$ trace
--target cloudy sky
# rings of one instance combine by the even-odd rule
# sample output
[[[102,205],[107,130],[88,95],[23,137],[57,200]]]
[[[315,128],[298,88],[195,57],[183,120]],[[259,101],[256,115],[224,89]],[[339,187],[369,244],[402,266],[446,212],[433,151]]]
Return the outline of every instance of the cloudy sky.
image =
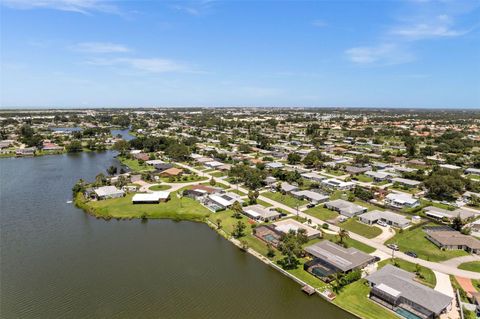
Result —
[[[163,1],[39,0],[0,0],[1,39],[0,74],[0,107],[207,106],[305,106],[440,107],[463,108],[480,107],[480,1],[431,1],[425,0],[405,1]]]

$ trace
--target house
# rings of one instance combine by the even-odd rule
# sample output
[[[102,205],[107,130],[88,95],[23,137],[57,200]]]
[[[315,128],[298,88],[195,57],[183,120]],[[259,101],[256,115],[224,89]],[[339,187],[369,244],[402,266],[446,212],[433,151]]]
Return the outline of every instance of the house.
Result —
[[[366,280],[372,288],[369,297],[380,304],[396,312],[400,309],[412,313],[417,317],[428,319],[436,318],[441,314],[447,312],[451,309],[451,305],[453,298],[421,284],[415,280],[415,274],[406,271],[389,264],[366,277]]]
[[[132,203],[135,204],[157,204],[161,202],[165,202],[169,199],[170,193],[171,192],[165,191],[155,191],[157,192],[147,193],[143,193],[135,194],[132,198]]]
[[[153,164],[157,172],[162,172],[173,167],[174,167],[173,164],[162,162],[164,163],[159,163]]]
[[[381,182],[387,180],[389,180],[392,176],[396,176],[393,174],[388,172],[380,171],[368,171],[364,173],[366,174],[365,175],[374,179],[375,182]]]
[[[43,141],[43,143],[42,150],[46,152],[50,152],[63,151],[64,149],[64,148],[56,144],[49,141]]]
[[[448,164],[440,164],[439,167],[443,169],[457,171],[455,170],[459,170],[462,168],[459,166]]]
[[[466,191],[462,196],[463,201],[468,202],[475,196],[475,197],[480,198],[480,193],[470,192],[472,191]]]
[[[227,193],[218,193],[210,194],[208,197],[208,201],[212,202],[217,205],[227,208],[234,204],[237,200],[240,203],[244,202],[243,201],[240,196],[230,192],[225,192]]]
[[[298,187],[290,184],[286,182],[282,182],[281,185],[281,191],[288,193],[293,192],[298,190]]]
[[[187,189],[183,191],[183,196],[190,198],[197,199],[197,200],[202,197],[206,197],[207,195],[221,192],[224,189],[203,185],[192,185]]]
[[[463,172],[466,174],[480,175],[480,169],[476,168],[468,168]]]
[[[150,158],[148,154],[144,153],[137,153],[139,154],[134,154],[134,158],[138,160],[148,161]]]
[[[409,188],[415,188],[422,184],[420,181],[413,180],[409,179],[401,178],[393,178],[391,181],[395,184],[399,184],[404,187]]]
[[[271,225],[261,225],[252,229],[254,236],[255,236],[268,244],[270,244],[275,247],[277,247],[280,242],[283,235],[283,233],[275,229],[275,227]]]
[[[206,162],[203,164],[207,167],[212,168],[216,168],[224,165],[223,163],[216,161],[208,161],[210,162]]]
[[[400,209],[405,208],[412,208],[417,206],[421,204],[420,203],[419,200],[412,197],[411,195],[403,193],[402,194],[396,193],[391,193],[386,196],[384,200],[386,205],[396,208]]]
[[[320,182],[328,178],[324,176],[314,172],[307,172],[309,173],[305,173],[301,174],[302,177],[308,180],[310,180],[316,182]]]
[[[93,189],[96,196],[96,198],[100,200],[112,198],[119,198],[124,196],[125,192],[124,191],[119,189],[114,186],[104,186]]]
[[[433,243],[437,246],[442,249],[449,250],[464,250],[471,253],[476,254],[480,254],[480,240],[477,239],[471,236],[465,235],[457,231],[452,230],[448,230],[433,228],[423,229],[427,235],[426,237]]]
[[[145,164],[154,166],[157,165],[164,164],[165,162],[161,160],[157,159],[153,160],[149,160],[145,162],[147,163]]]
[[[279,231],[284,234],[286,234],[291,230],[296,232],[299,229],[304,229],[306,230],[306,234],[309,240],[319,237],[321,233],[320,231],[309,226],[303,224],[293,219],[285,219],[273,223],[272,225],[275,227],[275,230]]]
[[[476,215],[472,212],[467,210],[461,209],[457,209],[452,211],[440,208],[433,206],[429,206],[424,208],[424,212],[426,216],[437,219],[441,220],[444,219],[452,220],[456,217],[461,217],[462,221],[467,220],[474,217]]]
[[[350,174],[353,175],[361,174],[371,170],[371,167],[369,166],[362,167],[352,166],[346,166],[345,171]]]
[[[276,220],[280,218],[281,217],[281,213],[277,211],[268,209],[262,206],[263,205],[256,204],[258,205],[252,205],[244,207],[243,208],[243,213],[250,218],[255,220],[259,220],[264,222]]]
[[[268,186],[273,185],[277,182],[277,179],[276,178],[272,176],[269,176],[265,178],[264,181]]]
[[[324,186],[330,189],[339,190],[348,190],[352,189],[355,185],[354,183],[350,182],[346,182],[333,178],[331,179],[324,180],[320,183]]]
[[[283,167],[283,164],[282,163],[274,162],[270,162],[265,164],[266,168],[271,169],[278,169]]]
[[[304,264],[304,270],[326,281],[328,281],[327,277],[330,277],[336,273],[347,273],[354,270],[359,270],[374,262],[375,262],[375,256],[370,255],[352,247],[348,248],[343,247],[327,240],[324,240],[304,248],[305,252],[314,259]]]
[[[359,221],[360,221],[366,224],[371,225],[375,224],[379,220],[384,222],[392,226],[397,228],[404,229],[410,226],[410,221],[403,216],[399,214],[389,211],[383,211],[375,210],[373,211],[367,212],[359,216]]]
[[[365,213],[367,210],[367,208],[350,202],[342,199],[338,199],[336,200],[330,201],[325,203],[324,206],[329,209],[332,210],[339,212],[342,215],[347,217],[351,217]]]
[[[36,147],[31,147],[29,148],[24,148],[16,149],[15,153],[17,157],[28,156],[34,156],[36,151]]]
[[[328,200],[330,196],[325,195],[309,190],[302,190],[298,191],[292,191],[291,194],[293,196],[300,199],[305,199],[315,204],[322,203]]]
[[[165,170],[160,173],[160,176],[165,177],[178,176],[182,174],[183,172],[183,170],[175,167],[172,167]]]

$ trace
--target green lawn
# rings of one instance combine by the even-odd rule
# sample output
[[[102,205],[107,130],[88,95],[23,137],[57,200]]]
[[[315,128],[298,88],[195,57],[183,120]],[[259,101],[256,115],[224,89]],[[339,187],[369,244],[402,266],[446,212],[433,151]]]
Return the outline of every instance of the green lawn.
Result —
[[[176,193],[171,193],[170,200],[164,203],[154,204],[132,204],[131,200],[134,194],[128,194],[124,197],[120,198],[97,201],[92,201],[84,203],[87,209],[91,210],[96,216],[128,218],[141,218],[144,214],[149,218],[168,218],[176,220],[186,220],[201,221],[210,214],[210,211],[194,200],[189,198],[184,197],[181,199],[177,198]]]
[[[219,177],[225,176],[226,174],[225,172],[217,171],[216,172],[210,173],[209,174],[213,176],[218,178]]]
[[[307,201],[297,199],[289,194],[283,195],[279,192],[274,193],[270,192],[266,192],[261,194],[261,196],[264,196],[268,198],[276,201],[292,208],[296,208],[298,204],[299,207],[304,205],[308,203]]]
[[[353,313],[362,318],[375,319],[398,319],[399,317],[392,312],[385,308],[370,300],[368,296],[370,289],[364,279],[355,282],[344,287],[340,293],[335,299],[333,303]]]
[[[214,187],[219,187],[224,189],[228,189],[229,187],[228,185],[221,183],[217,181],[216,182],[216,183]],[[210,182],[208,181],[209,182],[200,183],[202,184],[200,185],[211,186]],[[241,194],[244,195],[246,194]]]
[[[420,282],[432,288],[434,288],[436,284],[436,279],[435,275],[432,270],[423,266],[420,266],[420,273],[423,278],[416,277]],[[416,264],[396,258],[396,266],[400,268],[409,272],[416,272]],[[387,264],[392,264],[392,258],[378,262],[378,267],[379,269],[383,267]]]
[[[347,247],[353,247],[357,249],[366,253],[373,253],[376,249],[372,247],[355,240],[350,238],[347,238],[343,240],[347,245]],[[333,242],[338,243],[339,239],[338,236],[324,233],[324,238]]]
[[[457,267],[460,269],[467,270],[467,271],[480,272],[480,262],[478,261],[473,261],[471,262],[463,263]]]
[[[347,174],[346,172],[337,170],[330,169],[326,169],[325,172],[331,175],[338,176],[342,176]]]
[[[171,186],[167,185],[154,185],[149,188],[149,190],[156,191],[160,191],[167,190],[171,188]]]
[[[339,214],[337,212],[330,210],[320,205],[317,206],[309,209],[303,212],[312,216],[320,219],[324,221],[336,218]]]
[[[238,195],[243,196],[247,195],[247,194],[241,191],[236,189],[237,188],[231,188],[229,191]]]
[[[149,171],[153,171],[156,169],[152,166],[151,166],[144,164],[143,165],[139,163],[139,161],[135,159],[129,159],[121,157],[118,157],[121,163],[129,167],[133,172]]]
[[[361,175],[353,176],[355,177],[351,179],[357,178],[356,179],[361,182],[368,183],[373,182],[373,178],[370,177],[363,174],[359,174]]]
[[[422,227],[420,227],[410,230],[404,230],[403,232],[399,232],[393,237],[386,242],[386,244],[394,243],[398,245],[401,251],[414,251],[418,256],[420,258],[431,261],[436,262],[447,260],[456,257],[469,255],[468,253],[462,250],[447,250],[443,251],[427,239]],[[435,224],[431,223],[427,226],[435,226]]]
[[[170,177],[161,177],[161,181],[167,183],[184,183],[200,181],[204,181],[208,179],[207,177],[191,174],[184,174],[184,175],[176,177],[175,176],[172,180]]]
[[[376,237],[382,233],[382,231],[379,227],[367,225],[358,221],[354,218],[349,218],[348,220],[344,222],[339,224],[338,226],[347,230],[355,233],[367,238],[372,238]]]

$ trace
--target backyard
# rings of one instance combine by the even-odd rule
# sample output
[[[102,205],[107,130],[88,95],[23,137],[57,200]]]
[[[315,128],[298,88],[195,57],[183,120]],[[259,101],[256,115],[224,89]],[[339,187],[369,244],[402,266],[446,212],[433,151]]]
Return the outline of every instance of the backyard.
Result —
[[[288,194],[283,195],[282,193],[278,192],[273,193],[271,192],[265,192],[260,195],[281,203],[292,208],[296,208],[307,204],[308,203],[307,201],[298,199]]]
[[[321,205],[319,205],[312,208],[308,209],[304,211],[305,213],[322,220],[325,221],[333,219],[339,216],[337,212],[330,210],[326,208]]]
[[[376,237],[382,233],[382,231],[379,227],[375,226],[370,226],[366,224],[360,222],[355,219],[357,218],[349,218],[348,220],[342,223],[338,224],[338,226],[349,231],[353,232],[362,236],[370,239]]]

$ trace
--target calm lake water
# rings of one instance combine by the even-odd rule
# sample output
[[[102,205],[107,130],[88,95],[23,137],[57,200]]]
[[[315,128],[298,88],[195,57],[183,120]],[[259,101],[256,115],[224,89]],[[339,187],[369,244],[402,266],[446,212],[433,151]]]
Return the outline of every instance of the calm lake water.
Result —
[[[96,174],[116,162],[112,152],[105,152],[0,160],[0,209],[1,213],[0,292],[0,318],[294,318],[311,317],[328,319],[353,317],[318,297],[306,297],[297,284],[249,255],[242,252],[203,224],[186,222],[158,221],[102,221],[88,216],[67,201],[71,200],[71,187],[78,178],[93,179]]]

